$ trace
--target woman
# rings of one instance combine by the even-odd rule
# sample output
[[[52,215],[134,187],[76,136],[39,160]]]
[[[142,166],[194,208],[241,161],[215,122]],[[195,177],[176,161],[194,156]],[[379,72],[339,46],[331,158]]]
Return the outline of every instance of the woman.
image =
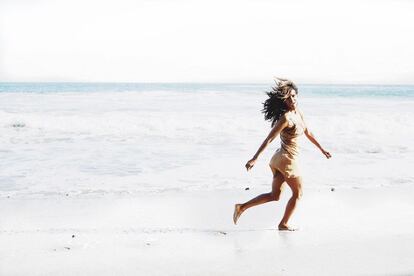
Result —
[[[245,166],[248,172],[254,166],[257,159],[267,146],[280,134],[281,142],[281,148],[276,151],[269,164],[273,174],[272,192],[262,194],[242,204],[236,204],[233,217],[234,224],[237,224],[237,220],[244,211],[251,207],[271,201],[278,201],[282,190],[282,185],[286,182],[292,191],[292,195],[287,204],[284,215],[278,226],[279,230],[295,231],[295,229],[289,226],[288,222],[296,206],[297,202],[302,195],[302,178],[297,164],[299,151],[298,150],[298,139],[303,133],[328,159],[331,158],[331,154],[322,148],[305,124],[302,112],[297,107],[297,96],[298,90],[295,84],[289,80],[276,78],[276,86],[272,88],[273,91],[266,93],[269,97],[264,103],[264,108],[262,111],[265,115],[265,119],[272,122],[272,129],[267,137],[257,151],[253,158],[247,162]]]

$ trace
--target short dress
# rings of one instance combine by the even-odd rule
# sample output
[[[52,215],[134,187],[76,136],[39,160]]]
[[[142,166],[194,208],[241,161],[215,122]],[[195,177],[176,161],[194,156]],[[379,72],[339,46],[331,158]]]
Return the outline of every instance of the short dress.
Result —
[[[298,140],[300,136],[305,132],[306,127],[299,113],[294,113],[290,112],[285,115],[288,122],[288,126],[281,131],[280,136],[281,142],[281,146],[275,153],[272,157],[269,164],[274,174],[276,170],[281,172],[285,178],[290,178],[299,177],[301,174],[298,166],[299,158],[299,149]]]

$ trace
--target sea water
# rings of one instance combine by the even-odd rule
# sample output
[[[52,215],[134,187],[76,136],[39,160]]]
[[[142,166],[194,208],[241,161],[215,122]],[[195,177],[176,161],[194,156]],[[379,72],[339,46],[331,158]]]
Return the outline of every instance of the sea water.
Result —
[[[277,139],[266,149],[250,172],[246,172],[244,165],[254,154],[271,129],[270,123],[263,120],[262,104],[272,84],[152,84],[127,83],[0,83],[0,197],[19,197],[74,196],[145,193],[188,190],[255,189],[262,191],[270,189],[272,175],[267,163],[281,142]],[[411,170],[414,166],[414,86],[304,85],[299,85],[298,101],[308,126],[323,147],[330,151],[333,157],[328,161],[315,146],[302,136],[301,167],[305,188],[364,188],[414,184],[414,176]]]

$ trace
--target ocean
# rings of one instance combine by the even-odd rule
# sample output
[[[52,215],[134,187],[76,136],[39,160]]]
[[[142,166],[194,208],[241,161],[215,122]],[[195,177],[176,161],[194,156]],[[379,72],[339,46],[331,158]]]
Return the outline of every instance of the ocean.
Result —
[[[271,187],[271,173],[268,164],[273,153],[279,146],[278,138],[267,148],[251,172],[246,172],[244,165],[254,154],[270,130],[270,123],[263,120],[262,104],[272,84],[213,84],[99,83],[0,83],[0,198],[9,197],[98,196],[114,194],[159,193],[170,191],[193,190],[201,191],[251,188],[262,192]],[[302,151],[301,164],[305,189],[323,189],[327,188],[360,189],[414,184],[414,176],[411,170],[414,166],[414,86],[346,85],[299,85],[298,106],[304,112],[306,123],[323,147],[330,151],[333,157],[328,161],[304,136],[301,141]]]

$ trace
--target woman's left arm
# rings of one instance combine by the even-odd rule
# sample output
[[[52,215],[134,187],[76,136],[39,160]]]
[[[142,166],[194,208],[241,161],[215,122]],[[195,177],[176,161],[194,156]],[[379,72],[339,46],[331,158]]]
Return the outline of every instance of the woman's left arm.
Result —
[[[305,126],[305,128],[304,132],[306,136],[309,140],[311,142],[319,149],[321,150],[321,151],[328,159],[331,158],[331,154],[327,151],[324,149],[322,147],[316,139],[312,132],[310,131],[305,122],[303,116],[302,112],[300,112],[302,119],[303,122]]]

